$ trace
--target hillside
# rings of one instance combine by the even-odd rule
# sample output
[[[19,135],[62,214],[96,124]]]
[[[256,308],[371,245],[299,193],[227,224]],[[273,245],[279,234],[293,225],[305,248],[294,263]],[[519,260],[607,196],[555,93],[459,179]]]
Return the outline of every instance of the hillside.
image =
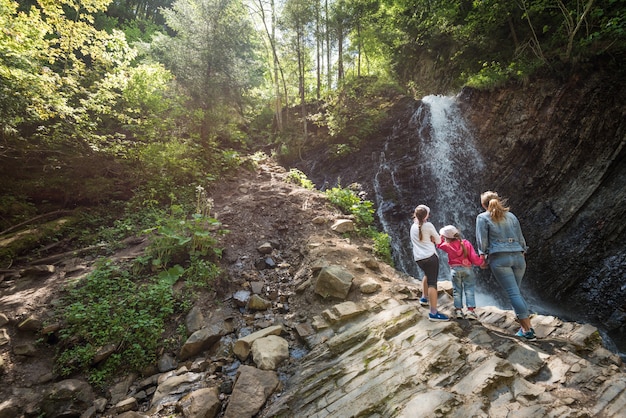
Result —
[[[455,320],[445,323],[428,322],[425,309],[417,303],[421,290],[417,282],[373,257],[371,243],[353,233],[337,233],[330,228],[337,220],[347,218],[334,209],[323,194],[286,182],[286,170],[268,159],[252,171],[243,169],[210,190],[216,215],[230,231],[222,240],[224,275],[185,318],[179,318],[168,328],[186,327],[190,337],[180,351],[162,352],[158,364],[140,374],[130,373],[120,377],[102,392],[86,384],[83,376],[59,377],[51,368],[55,340],[40,327],[56,304],[65,283],[85,276],[93,267],[95,259],[66,258],[36,277],[33,270],[22,270],[20,275],[3,276],[0,312],[3,316],[2,373],[0,416],[164,417],[379,416],[467,416],[504,417],[515,411],[526,416],[618,416],[626,402],[626,371],[619,357],[603,348],[594,326],[566,322],[555,317],[535,316],[534,323],[540,339],[535,343],[520,342],[512,336],[517,327],[511,313],[487,306],[479,307],[479,321]],[[265,355],[272,357],[268,339],[243,360],[236,347],[238,341],[269,329],[272,335],[288,344],[288,356],[272,366],[260,365]],[[318,288],[319,272],[329,265],[341,270],[352,282],[345,297],[322,297]],[[140,256],[146,243],[138,239],[111,258],[124,259]],[[445,313],[451,311],[450,283],[440,282],[440,306]],[[193,346],[204,335],[201,345]]]

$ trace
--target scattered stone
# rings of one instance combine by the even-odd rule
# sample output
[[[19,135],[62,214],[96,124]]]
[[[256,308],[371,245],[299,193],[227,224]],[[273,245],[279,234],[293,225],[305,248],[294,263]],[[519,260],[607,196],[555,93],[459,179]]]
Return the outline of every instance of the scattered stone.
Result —
[[[272,250],[273,252],[273,248],[272,245],[268,242],[266,242],[257,247],[257,251],[262,254],[271,254]]]
[[[359,289],[361,293],[366,294],[372,294],[377,292],[381,290],[382,288],[381,284],[375,281],[374,279],[369,278],[364,281],[364,282],[360,284]]]
[[[233,300],[237,306],[241,307],[245,307],[251,295],[251,292],[247,290],[239,290],[233,294]]]
[[[349,292],[352,282],[354,276],[340,266],[332,265],[327,267],[323,267],[318,274],[315,286],[315,292],[324,298],[328,298],[330,297],[344,300]]]
[[[258,368],[262,370],[276,370],[281,363],[289,358],[289,346],[287,341],[279,336],[273,335],[269,335],[269,336],[257,339],[252,343],[251,350],[253,361]]]
[[[189,312],[185,318],[185,325],[188,335],[190,335],[199,330],[203,327],[205,320],[200,308],[198,306],[194,306]]]
[[[29,343],[25,343],[13,346],[13,351],[15,355],[22,356],[32,357],[36,355],[37,351],[37,350],[34,343],[33,343],[27,342]]]
[[[25,277],[34,277],[47,276],[54,273],[56,271],[56,267],[53,265],[36,265],[20,270],[20,276]]]
[[[117,403],[113,408],[114,411],[118,414],[120,414],[129,411],[134,411],[138,409],[138,404],[137,400],[133,397],[131,397]]]
[[[266,257],[264,260],[265,268],[271,269],[276,268],[276,263],[272,257]]]
[[[263,289],[265,285],[265,283],[260,281],[250,282],[250,287],[253,294],[259,294],[259,295],[263,293]]]
[[[116,352],[116,347],[118,347],[114,344],[107,344],[99,349],[94,356],[92,360],[92,366],[97,364],[105,360],[111,356],[112,354]]]
[[[37,318],[33,316],[30,316],[18,324],[17,328],[21,331],[28,331],[35,332],[39,331],[42,327],[42,321]]]
[[[218,323],[213,323],[193,333],[186,341],[181,348],[179,355],[180,360],[185,360],[209,348],[214,344],[219,341],[220,338],[228,333],[228,328],[223,325],[223,323],[217,322]]]
[[[257,369],[253,367],[244,365],[239,368],[237,379],[225,413],[223,418],[252,418],[258,413],[267,400],[270,395],[275,391],[279,384],[278,377],[274,371],[265,371]]]
[[[56,383],[44,394],[40,405],[41,411],[46,416],[56,417],[67,416],[76,416],[77,412],[81,412],[86,410],[92,405],[95,398],[91,386],[86,382],[76,379],[68,379]]]
[[[282,325],[276,325],[258,331],[250,334],[237,340],[233,348],[234,354],[242,361],[246,360],[250,353],[251,347],[253,342],[257,339],[265,337],[269,335],[280,335],[283,331]]]
[[[362,262],[368,269],[373,270],[379,272],[380,270],[380,265],[378,261],[372,258],[365,258]]]
[[[161,381],[153,395],[151,403],[151,411],[154,411],[159,405],[170,402],[176,402],[187,393],[194,390],[201,389],[205,384],[203,381],[204,373],[184,373],[180,375],[174,375]]]
[[[109,388],[109,395],[110,403],[114,405],[126,398],[126,396],[132,383],[136,378],[136,376],[132,374],[124,377],[118,382]]]
[[[52,334],[60,330],[61,328],[61,323],[57,322],[45,326],[40,330],[41,334],[46,335]]]
[[[178,368],[178,364],[176,360],[173,356],[168,353],[165,353],[159,358],[157,367],[158,367],[159,372],[163,373],[166,372],[176,369],[177,366]]]
[[[3,328],[1,329],[0,330],[0,346],[2,346],[10,343],[11,340],[7,330]]]
[[[344,219],[340,219],[335,221],[333,225],[331,226],[331,230],[332,230],[338,233],[344,233],[353,232],[355,229],[354,223],[352,220]]]
[[[264,299],[258,295],[257,294],[253,294],[250,298],[248,302],[248,309],[253,310],[266,310],[272,307],[272,303],[269,301]]]
[[[216,417],[221,408],[221,403],[219,399],[219,393],[216,387],[206,388],[196,390],[183,397],[177,404],[176,409],[183,413],[184,417],[212,418]]]

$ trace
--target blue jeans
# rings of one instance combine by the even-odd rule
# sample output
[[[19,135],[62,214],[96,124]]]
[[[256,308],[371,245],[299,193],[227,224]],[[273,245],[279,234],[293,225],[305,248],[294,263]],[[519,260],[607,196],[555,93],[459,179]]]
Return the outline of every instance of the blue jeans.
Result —
[[[475,298],[475,292],[476,276],[472,267],[452,267],[452,274],[453,294],[454,302],[454,307],[460,310],[463,306],[463,292],[465,295],[466,307],[471,308],[476,307]]]
[[[500,285],[507,294],[515,313],[519,319],[525,319],[529,317],[529,309],[527,304],[520,291],[520,285],[526,269],[526,263],[525,258],[522,252],[504,252],[502,253],[493,253],[488,256],[488,263],[493,274]]]

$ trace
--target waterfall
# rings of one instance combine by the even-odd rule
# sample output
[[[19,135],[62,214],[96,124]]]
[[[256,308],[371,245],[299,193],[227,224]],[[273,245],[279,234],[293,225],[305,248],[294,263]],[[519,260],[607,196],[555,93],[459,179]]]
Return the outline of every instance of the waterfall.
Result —
[[[429,95],[422,99],[408,121],[398,121],[391,134],[386,140],[379,161],[379,167],[373,182],[377,206],[377,215],[383,229],[390,235],[395,264],[398,269],[417,278],[420,273],[412,257],[409,235],[412,213],[417,204],[427,204],[431,209],[430,220],[437,229],[451,223],[461,230],[463,237],[473,242],[475,217],[480,211],[478,182],[485,163],[476,148],[473,136],[466,124],[458,107],[455,97],[435,95]],[[449,274],[449,270],[443,262],[441,278]]]

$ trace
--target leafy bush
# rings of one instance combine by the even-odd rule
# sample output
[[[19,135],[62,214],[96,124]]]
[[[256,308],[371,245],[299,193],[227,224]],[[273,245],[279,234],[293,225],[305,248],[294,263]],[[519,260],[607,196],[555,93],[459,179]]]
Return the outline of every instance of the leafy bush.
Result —
[[[297,169],[293,168],[288,172],[287,179],[288,181],[296,184],[307,189],[311,190],[315,188],[315,186],[308,178],[305,173]]]
[[[126,270],[108,260],[100,262],[93,273],[69,289],[61,314],[65,324],[60,333],[61,351],[57,359],[57,367],[62,375],[67,376],[78,371],[89,371],[90,381],[95,384],[101,384],[123,364],[139,369],[155,361],[158,345],[165,328],[165,320],[174,312],[175,302],[172,287],[172,280],[181,274],[180,268],[167,275],[161,275],[139,282]],[[100,349],[109,344],[115,344],[117,356],[112,356],[102,363],[94,365],[94,357]]]
[[[393,261],[391,251],[391,240],[388,234],[383,232],[378,231],[372,225],[374,221],[374,213],[373,204],[371,201],[363,199],[351,188],[343,188],[339,185],[325,192],[332,203],[340,209],[343,213],[354,215],[357,225],[364,227],[359,230],[360,234],[370,237],[373,241],[374,253],[389,265],[393,266]],[[357,184],[352,188],[358,188]]]
[[[390,237],[387,233],[378,231],[370,227],[369,229],[370,234],[374,242],[374,253],[389,265],[394,266],[391,251],[391,241]]]
[[[346,80],[340,90],[330,98],[324,116],[317,118],[317,124],[321,125],[325,123],[331,136],[338,145],[334,149],[334,155],[338,157],[359,149],[360,143],[366,138],[372,135],[379,128],[381,121],[387,116],[387,110],[396,99],[400,91],[397,85],[382,78],[372,77],[360,77]]]
[[[354,215],[357,224],[363,226],[368,226],[372,224],[374,220],[374,213],[373,204],[371,201],[362,199],[352,190],[347,188],[343,188],[339,185],[331,189],[326,190],[326,194],[332,203],[338,207],[345,214],[349,214]]]
[[[220,228],[220,222],[209,216],[213,202],[205,197],[204,188],[198,187],[195,212],[190,217],[183,209],[183,205],[172,205],[168,211],[158,211],[155,206],[148,204],[146,209],[147,217],[155,219],[156,226],[144,231],[150,234],[151,242],[144,255],[131,264],[117,264],[109,260],[101,260],[94,271],[85,278],[69,286],[61,308],[57,314],[65,325],[60,334],[60,347],[56,361],[57,370],[64,376],[79,372],[87,373],[92,384],[103,384],[124,365],[137,370],[154,363],[157,353],[173,340],[164,338],[167,322],[176,314],[183,314],[192,306],[198,289],[210,289],[213,281],[222,273],[213,260],[221,255],[216,236],[228,232]],[[94,356],[103,347],[112,344],[116,347],[115,353],[98,364],[94,364]],[[186,281],[180,291],[174,291],[174,285],[181,280]],[[115,228],[128,224],[122,221]],[[178,334],[173,338],[183,338]]]
[[[466,86],[480,89],[491,89],[499,87],[511,80],[525,80],[540,66],[540,62],[536,60],[534,61],[523,62],[519,61],[510,63],[507,67],[503,67],[501,63],[495,61],[483,63],[481,70],[477,73],[467,77]]]

